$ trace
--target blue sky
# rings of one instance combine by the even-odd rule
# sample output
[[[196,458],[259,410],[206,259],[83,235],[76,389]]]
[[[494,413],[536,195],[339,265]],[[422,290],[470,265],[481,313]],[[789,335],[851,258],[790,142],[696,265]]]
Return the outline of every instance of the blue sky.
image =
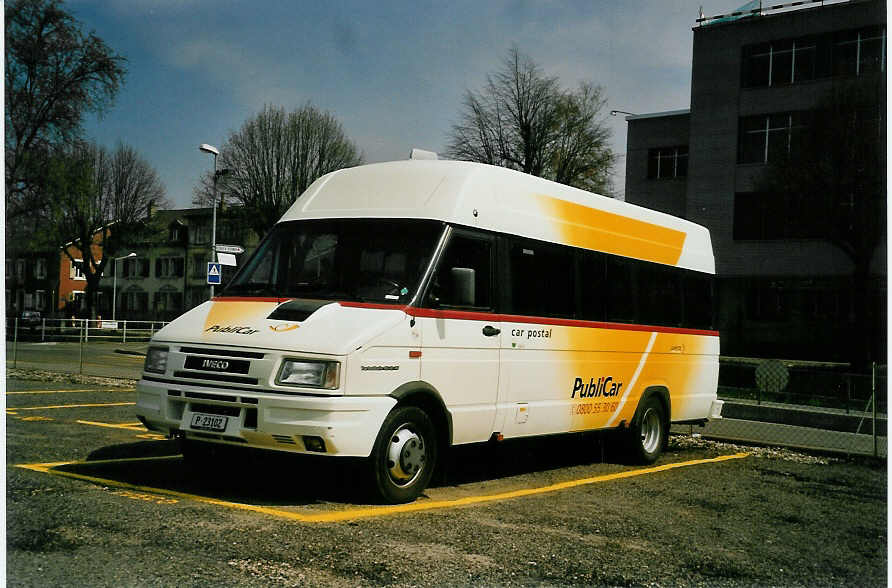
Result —
[[[689,102],[692,31],[701,4],[707,16],[728,12],[745,3],[741,0],[619,0],[551,1],[451,0],[447,2],[215,0],[68,0],[68,11],[128,60],[126,81],[114,104],[101,116],[87,119],[87,136],[112,148],[120,140],[135,147],[159,173],[173,207],[191,207],[192,190],[201,174],[212,166],[211,158],[197,149],[202,142],[222,147],[228,135],[269,103],[290,110],[309,102],[334,114],[363,153],[366,163],[406,158],[412,146],[437,151],[444,150],[451,125],[457,120],[465,91],[482,87],[486,74],[497,69],[509,48],[515,45],[569,88],[587,80],[605,86],[609,109],[643,113],[688,108]],[[617,153],[625,152],[626,131],[624,118],[606,116]],[[614,183],[621,194],[624,183],[624,158],[620,158]]]

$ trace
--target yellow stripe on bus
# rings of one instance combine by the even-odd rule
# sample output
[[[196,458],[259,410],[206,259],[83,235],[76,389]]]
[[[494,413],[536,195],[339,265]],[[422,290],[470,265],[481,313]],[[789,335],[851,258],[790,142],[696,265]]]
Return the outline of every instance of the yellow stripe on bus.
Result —
[[[555,198],[543,195],[537,195],[546,215],[557,222],[565,244],[572,246],[595,250],[637,259],[672,265],[676,265],[681,255],[686,237],[685,232]]]

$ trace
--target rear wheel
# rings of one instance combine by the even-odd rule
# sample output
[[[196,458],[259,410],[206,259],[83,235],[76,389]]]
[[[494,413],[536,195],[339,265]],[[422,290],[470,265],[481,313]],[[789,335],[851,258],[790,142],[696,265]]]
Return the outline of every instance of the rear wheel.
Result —
[[[412,501],[424,491],[431,479],[437,457],[437,444],[433,424],[427,414],[419,408],[411,406],[402,406],[393,410],[385,420],[379,433],[369,460],[370,476],[373,492],[384,501],[388,503],[403,503]]]
[[[636,463],[647,464],[653,463],[660,455],[666,443],[668,434],[667,420],[664,407],[658,397],[652,395],[647,397],[639,407],[639,414],[630,428],[627,440],[630,458]]]

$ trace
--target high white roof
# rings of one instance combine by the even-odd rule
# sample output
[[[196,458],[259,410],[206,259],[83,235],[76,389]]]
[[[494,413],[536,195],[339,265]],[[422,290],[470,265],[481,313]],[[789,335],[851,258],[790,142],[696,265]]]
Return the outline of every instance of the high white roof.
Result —
[[[439,220],[450,223],[581,247],[713,273],[714,264],[709,233],[704,227],[670,215],[504,168],[477,163],[452,161],[408,160],[367,165],[344,169],[325,175],[312,184],[282,217],[281,221],[317,218],[414,218]]]

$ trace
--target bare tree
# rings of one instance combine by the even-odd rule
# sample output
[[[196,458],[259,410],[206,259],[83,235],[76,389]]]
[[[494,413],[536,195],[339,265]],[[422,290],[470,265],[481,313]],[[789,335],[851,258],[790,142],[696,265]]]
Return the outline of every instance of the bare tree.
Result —
[[[447,155],[455,159],[473,161],[506,167],[589,190],[609,193],[610,177],[616,159],[608,144],[610,132],[603,122],[601,113],[606,103],[601,88],[588,83],[581,84],[575,92],[562,89],[557,78],[546,76],[533,60],[512,47],[497,73],[488,75],[484,88],[480,92],[466,91],[459,122],[453,125]]]
[[[49,160],[46,187],[51,200],[47,215],[47,240],[70,240],[71,245],[62,249],[73,263],[80,258],[86,282],[86,296],[87,310],[92,317],[95,313],[95,301],[103,271],[108,263],[127,241],[137,238],[143,231],[148,209],[154,206],[162,207],[166,205],[165,190],[155,170],[130,147],[120,143],[113,152],[93,143],[77,142],[71,148],[58,152]]]
[[[217,187],[220,197],[243,206],[246,220],[258,236],[262,236],[309,185],[319,177],[332,171],[361,164],[361,155],[353,142],[348,139],[341,125],[333,115],[308,104],[288,114],[283,108],[268,105],[258,114],[244,123],[239,131],[231,133],[221,152],[218,168],[230,170],[227,174],[219,176]],[[213,178],[209,172],[196,189],[194,203],[209,204]]]
[[[5,6],[5,150],[7,219],[12,220],[38,210],[47,204],[42,182],[46,177],[46,166],[54,149],[79,137],[84,112],[100,112],[113,100],[125,76],[124,58],[116,54],[92,33],[86,35],[81,31],[79,22],[63,10],[61,0],[14,0]]]

